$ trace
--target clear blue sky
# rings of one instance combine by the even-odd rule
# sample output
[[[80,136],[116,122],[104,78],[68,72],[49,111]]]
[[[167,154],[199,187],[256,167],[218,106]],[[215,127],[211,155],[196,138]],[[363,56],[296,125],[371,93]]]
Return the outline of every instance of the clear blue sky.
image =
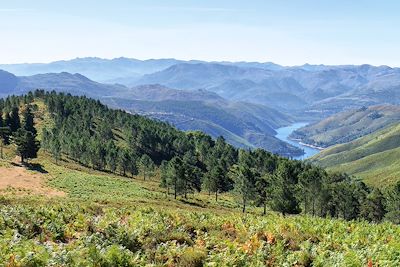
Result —
[[[364,64],[400,66],[400,1],[338,0],[272,0],[256,1],[180,0],[162,1],[139,0],[0,0],[0,63],[33,62],[47,62],[55,60],[91,56],[110,58],[123,56],[142,59],[161,58],[244,61],[270,61],[285,65],[297,65],[306,63],[321,64]]]

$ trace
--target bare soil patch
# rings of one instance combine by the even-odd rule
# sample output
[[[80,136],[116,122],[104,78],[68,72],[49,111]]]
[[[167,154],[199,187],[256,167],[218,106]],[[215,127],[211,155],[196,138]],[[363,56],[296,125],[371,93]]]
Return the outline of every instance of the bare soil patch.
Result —
[[[45,174],[39,173],[34,173],[30,172],[23,167],[19,166],[15,166],[11,167],[0,167],[0,193],[9,193],[13,192],[17,194],[34,194],[43,195],[51,197],[56,196],[65,196],[65,192],[59,191],[55,189],[48,187],[45,182],[47,178]]]

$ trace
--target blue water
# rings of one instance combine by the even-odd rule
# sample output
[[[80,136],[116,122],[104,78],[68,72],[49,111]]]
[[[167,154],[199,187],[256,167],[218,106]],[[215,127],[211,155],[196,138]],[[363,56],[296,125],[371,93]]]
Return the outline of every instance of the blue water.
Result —
[[[301,156],[295,157],[293,158],[296,159],[306,159],[318,153],[320,150],[306,146],[302,145],[298,142],[293,140],[288,139],[288,136],[295,130],[305,126],[310,123],[303,122],[299,122],[301,123],[295,123],[289,126],[284,127],[276,129],[277,135],[275,136],[279,139],[291,144],[292,145],[300,148],[304,150],[305,154]]]

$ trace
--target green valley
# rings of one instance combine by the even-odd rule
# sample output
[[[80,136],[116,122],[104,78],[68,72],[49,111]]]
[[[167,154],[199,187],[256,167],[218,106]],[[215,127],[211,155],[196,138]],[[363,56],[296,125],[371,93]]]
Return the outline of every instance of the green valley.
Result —
[[[396,124],[365,136],[348,143],[334,146],[327,149],[316,155],[310,160],[315,162],[324,167],[337,171],[344,171],[362,178],[367,182],[376,186],[387,186],[395,183],[399,181],[400,173],[399,156],[400,158],[400,124]]]

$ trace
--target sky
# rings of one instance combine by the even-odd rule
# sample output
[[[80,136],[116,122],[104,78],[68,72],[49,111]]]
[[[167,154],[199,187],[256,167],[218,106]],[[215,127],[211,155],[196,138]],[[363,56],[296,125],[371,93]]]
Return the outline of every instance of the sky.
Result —
[[[244,61],[273,62],[283,65],[322,64],[363,64],[400,66],[400,1],[340,0],[240,0],[167,0],[161,1],[139,0],[0,0],[0,63],[48,62],[58,60],[92,56],[104,58],[126,57],[142,59],[161,58],[194,59],[212,61]]]

